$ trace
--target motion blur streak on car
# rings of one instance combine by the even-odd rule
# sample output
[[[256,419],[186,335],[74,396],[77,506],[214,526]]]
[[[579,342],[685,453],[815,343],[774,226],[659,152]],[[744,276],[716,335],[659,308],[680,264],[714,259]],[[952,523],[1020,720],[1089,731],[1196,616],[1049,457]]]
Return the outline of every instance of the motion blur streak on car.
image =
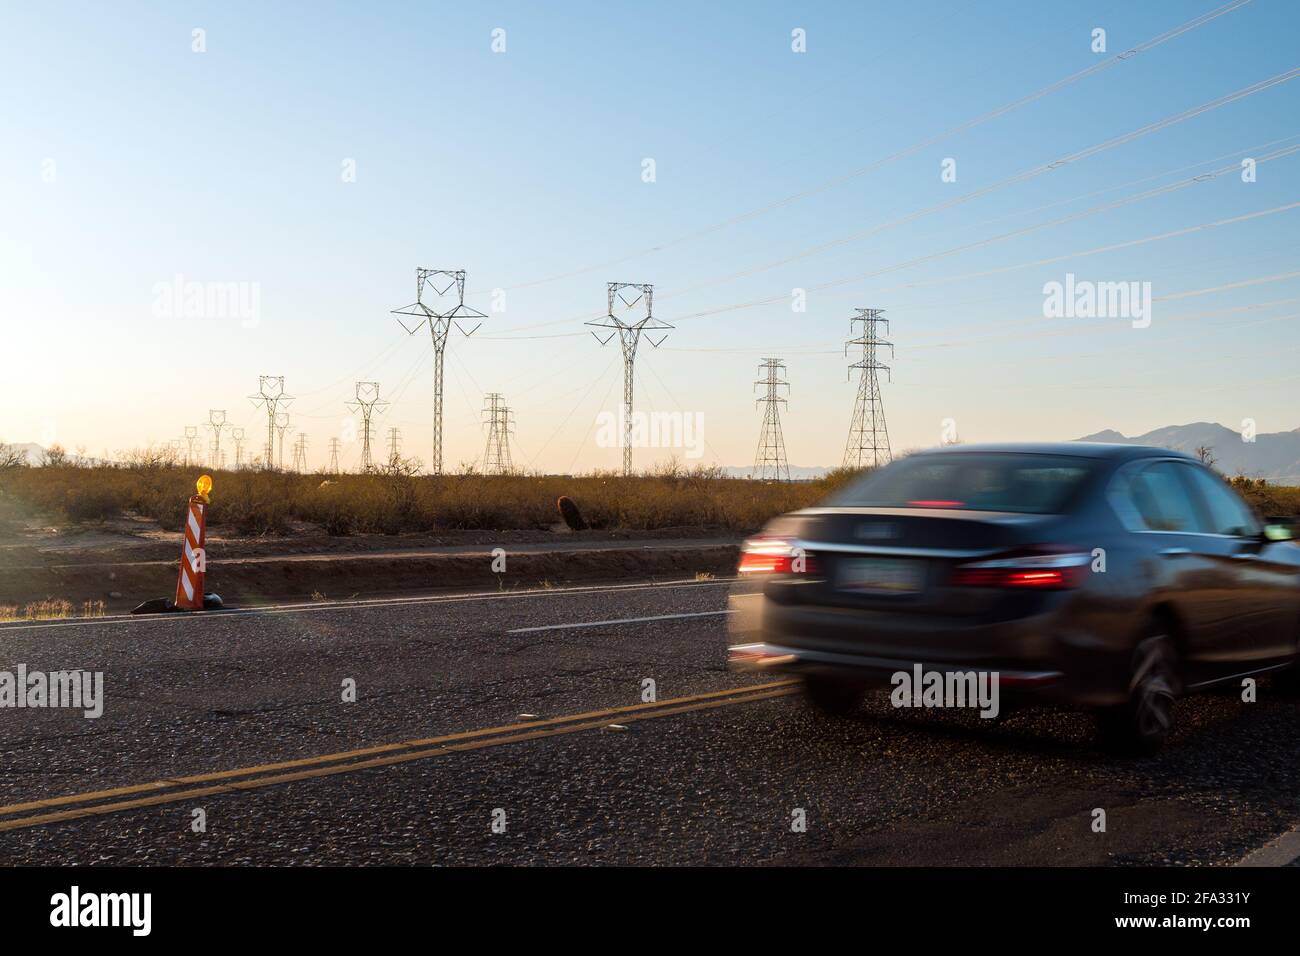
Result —
[[[1286,528],[1265,524],[1221,478],[1191,457],[1159,448],[1079,443],[1044,445],[955,446],[914,454],[863,477],[822,505],[776,518],[742,547],[738,584],[732,596],[730,664],[735,668],[789,671],[803,676],[809,699],[828,713],[852,712],[866,689],[918,664],[937,671],[974,670],[996,673],[1004,692],[1024,702],[1061,703],[1095,710],[1104,740],[1120,749],[1148,753],[1161,745],[1173,726],[1173,700],[1184,693],[1277,670],[1277,685],[1295,688],[1300,627],[1300,551]]]

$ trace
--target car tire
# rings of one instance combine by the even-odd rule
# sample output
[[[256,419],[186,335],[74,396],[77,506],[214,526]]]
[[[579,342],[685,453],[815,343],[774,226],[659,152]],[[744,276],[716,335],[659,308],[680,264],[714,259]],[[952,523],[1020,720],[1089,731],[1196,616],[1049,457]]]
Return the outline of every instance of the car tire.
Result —
[[[1150,755],[1159,750],[1172,730],[1174,722],[1173,707],[1179,688],[1177,658],[1172,640],[1162,632],[1156,632],[1140,641],[1133,654],[1128,687],[1128,700],[1122,705],[1105,709],[1097,715],[1102,743],[1111,751],[1128,755]]]
[[[832,678],[820,677],[805,677],[804,682],[805,696],[816,709],[830,715],[845,716],[856,710],[860,705],[864,695],[864,689],[852,683]]]
[[[1295,655],[1290,666],[1276,674],[1273,678],[1273,687],[1282,693],[1291,696],[1300,695],[1300,627],[1298,625]]]

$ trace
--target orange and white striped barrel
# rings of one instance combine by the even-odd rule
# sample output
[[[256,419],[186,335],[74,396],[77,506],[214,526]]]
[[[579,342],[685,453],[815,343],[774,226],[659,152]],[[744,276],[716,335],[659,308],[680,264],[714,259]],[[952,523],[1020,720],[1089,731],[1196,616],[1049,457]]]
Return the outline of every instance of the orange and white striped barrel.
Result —
[[[204,580],[206,567],[205,542],[205,515],[207,504],[203,496],[195,495],[189,499],[184,529],[183,544],[178,583],[174,603],[179,610],[202,610],[204,606]]]

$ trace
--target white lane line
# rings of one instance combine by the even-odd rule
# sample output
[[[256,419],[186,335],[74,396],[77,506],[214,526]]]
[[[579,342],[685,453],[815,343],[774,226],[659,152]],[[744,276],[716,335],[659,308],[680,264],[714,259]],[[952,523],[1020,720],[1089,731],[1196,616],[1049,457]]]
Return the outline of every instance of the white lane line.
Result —
[[[276,605],[245,608],[230,608],[220,611],[139,615],[124,614],[74,620],[0,624],[0,635],[15,631],[120,624],[169,623],[222,620],[245,616],[396,607],[483,601],[522,599],[546,596],[614,593],[631,591],[729,586],[736,579],[722,578],[709,581],[688,580],[664,582],[646,582],[618,585],[528,589],[505,592],[484,592],[461,595],[437,595],[409,598],[382,598]]]
[[[589,622],[581,622],[512,629],[506,632],[510,634],[528,633],[543,631],[585,628],[612,625],[714,616],[730,614],[732,610],[711,611],[615,619]]]
[[[1279,867],[1288,865],[1300,857],[1300,827],[1297,827],[1249,854],[1234,865],[1240,867]]]

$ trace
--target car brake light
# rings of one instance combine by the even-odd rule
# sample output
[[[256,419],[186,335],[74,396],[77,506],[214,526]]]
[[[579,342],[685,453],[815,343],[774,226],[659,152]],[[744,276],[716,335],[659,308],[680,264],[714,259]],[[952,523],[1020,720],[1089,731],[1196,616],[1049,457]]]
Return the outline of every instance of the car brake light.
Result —
[[[817,574],[820,569],[815,557],[797,545],[794,539],[779,537],[757,537],[745,541],[742,546],[738,571],[740,575],[758,574]]]
[[[914,507],[940,509],[954,509],[964,507],[965,501],[945,500],[921,499],[923,500],[909,500],[908,505]]]
[[[1091,557],[1090,553],[1072,548],[1042,547],[1016,552],[997,558],[958,565],[952,572],[951,584],[961,586],[1047,590],[1070,589],[1080,586],[1085,578]]]

